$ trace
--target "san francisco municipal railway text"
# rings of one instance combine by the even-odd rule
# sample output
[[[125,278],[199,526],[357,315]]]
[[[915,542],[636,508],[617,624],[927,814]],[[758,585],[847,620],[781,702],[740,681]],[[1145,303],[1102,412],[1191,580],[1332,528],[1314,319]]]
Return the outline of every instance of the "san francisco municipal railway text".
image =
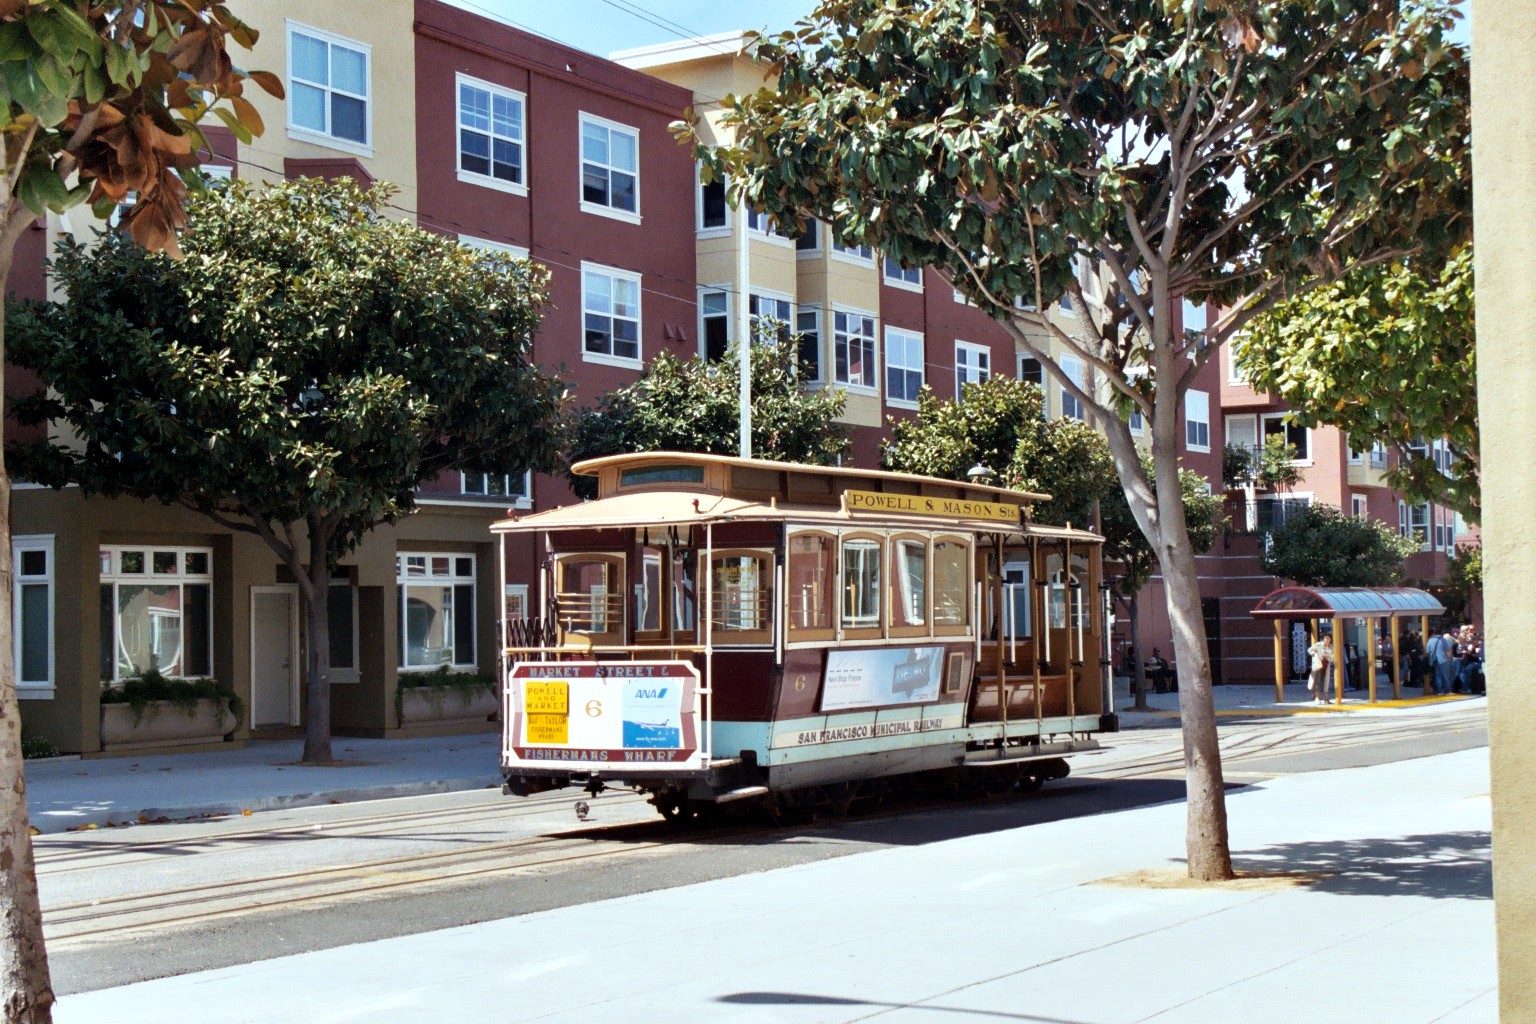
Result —
[[[945,726],[941,718],[927,718],[848,726],[818,730],[803,731],[796,734],[794,745],[807,745],[840,742],[895,735],[910,734],[940,729]]]

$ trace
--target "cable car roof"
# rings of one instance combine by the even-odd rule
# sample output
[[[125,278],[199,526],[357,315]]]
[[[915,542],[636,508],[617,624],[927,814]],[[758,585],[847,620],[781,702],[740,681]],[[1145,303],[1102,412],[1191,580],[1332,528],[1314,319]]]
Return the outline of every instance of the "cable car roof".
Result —
[[[1263,598],[1250,614],[1257,618],[1306,619],[1409,617],[1444,614],[1445,608],[1432,594],[1416,588],[1337,588],[1292,586],[1278,589]]]

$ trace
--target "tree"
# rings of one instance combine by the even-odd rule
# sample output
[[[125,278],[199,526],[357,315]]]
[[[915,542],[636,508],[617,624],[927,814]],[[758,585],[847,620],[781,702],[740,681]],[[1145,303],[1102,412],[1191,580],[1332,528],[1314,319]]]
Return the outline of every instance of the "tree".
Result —
[[[275,75],[235,69],[226,49],[228,38],[249,49],[258,35],[215,0],[129,0],[111,5],[81,0],[0,0],[0,94],[4,99],[0,122],[5,164],[0,174],[0,283],[8,278],[18,240],[36,218],[89,200],[100,213],[136,192],[137,200],[123,222],[142,244],[174,250],[186,189],[180,175],[189,175],[206,143],[196,123],[211,111],[245,142],[264,129],[258,114],[242,93],[247,79],[279,97],[283,90]],[[0,831],[0,1010],[6,1021],[46,1024],[54,1001],[43,938],[27,818],[13,662],[10,479],[0,459]],[[0,325],[0,364],[5,357],[4,330]]]
[[[393,188],[306,179],[257,190],[242,181],[192,198],[179,262],[111,234],[93,248],[63,242],[52,267],[66,294],[62,303],[26,305],[12,312],[15,363],[34,370],[50,389],[19,404],[18,419],[62,427],[68,439],[15,445],[11,453],[30,479],[53,487],[77,484],[85,495],[127,496],[185,506],[232,530],[259,536],[297,581],[307,627],[305,763],[325,763],[331,757],[327,590],[336,561],[375,527],[411,513],[418,486],[452,469],[498,473],[553,469],[563,386],[528,361],[548,272],[532,263],[469,249],[456,241],[383,216]]]
[[[709,362],[698,356],[683,362],[665,351],[648,364],[636,382],[604,395],[596,406],[582,410],[575,419],[566,456],[567,464],[614,453],[668,450],[733,455],[739,452],[739,360],[737,346],[731,346],[721,361]],[[847,431],[835,421],[844,409],[844,393],[835,387],[811,392],[802,387],[796,356],[798,339],[763,338],[751,346],[752,420],[752,450],[756,458],[830,466],[848,447]],[[571,473],[569,482],[579,497],[595,497],[595,480]]]
[[[726,98],[725,126],[738,140],[729,148],[696,150],[711,174],[728,174],[732,192],[786,226],[813,216],[835,224],[843,241],[875,245],[905,266],[933,266],[1008,330],[1020,351],[1037,358],[1103,429],[1133,516],[1154,550],[1166,582],[1177,659],[1189,795],[1186,844],[1192,878],[1232,877],[1209,666],[1194,558],[1179,487],[1180,407],[1196,374],[1223,343],[1280,300],[1365,267],[1428,248],[1445,249],[1467,232],[1468,74],[1465,52],[1445,39],[1455,13],[1443,0],[1337,0],[1324,4],[1134,0],[1110,4],[1079,0],[825,0],[792,33],[754,40],[754,52],[775,80],[750,96]],[[1183,300],[1225,310],[1204,332],[1176,332],[1177,306]],[[1126,421],[1138,411],[1149,425],[1154,472],[1146,474]],[[1043,336],[1089,367],[1086,385],[1062,372]],[[1078,315],[1076,331],[1026,308],[1049,309],[1064,295]]]
[[[1398,459],[1388,472],[1388,482],[1412,503],[1431,501],[1448,504],[1472,522],[1479,517],[1479,462],[1472,251],[1467,244],[1448,260],[1404,259],[1357,270],[1341,280],[1279,304],[1253,321],[1243,344],[1235,352],[1239,367],[1253,386],[1285,398],[1302,425],[1328,424],[1346,431],[1355,450],[1362,451],[1377,442],[1395,450]],[[1448,471],[1435,463],[1425,439],[1446,441],[1454,458]]]
[[[1414,539],[1401,537],[1379,520],[1354,516],[1328,505],[1309,505],[1291,516],[1271,534],[1261,562],[1265,571],[1304,586],[1355,587],[1380,587],[1392,585],[1401,579],[1404,558],[1420,548]]]
[[[1460,547],[1448,561],[1444,581],[1444,597],[1449,615],[1454,619],[1469,619],[1475,605],[1479,607],[1483,585],[1483,548],[1479,545]]]

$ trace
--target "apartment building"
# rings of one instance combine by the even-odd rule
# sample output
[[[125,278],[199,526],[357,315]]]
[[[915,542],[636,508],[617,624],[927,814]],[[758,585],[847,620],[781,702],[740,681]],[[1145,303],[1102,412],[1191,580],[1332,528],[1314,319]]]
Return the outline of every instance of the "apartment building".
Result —
[[[234,10],[262,32],[258,47],[240,63],[272,71],[285,81],[287,101],[252,95],[268,131],[248,146],[213,127],[211,173],[264,182],[309,175],[393,182],[399,189],[392,214],[485,248],[529,254],[552,272],[551,305],[535,344],[535,358],[563,376],[582,400],[633,380],[657,351],[688,352],[696,320],[693,164],[666,130],[691,101],[691,94],[655,78],[439,2],[236,0]],[[13,500],[14,550],[18,567],[16,632],[23,726],[66,752],[100,753],[100,687],[153,666],[172,676],[212,676],[232,686],[248,709],[232,740],[288,734],[304,722],[299,675],[304,641],[294,583],[260,539],[227,530],[185,510],[22,485]],[[422,489],[419,513],[373,533],[337,570],[330,596],[333,723],[339,735],[404,735],[432,728],[401,726],[394,697],[399,674],[439,667],[489,672],[496,663],[496,619],[525,602],[534,553],[520,551],[508,591],[500,594],[488,525],[513,508],[544,508],[571,500],[560,479],[452,473]],[[85,209],[49,219],[25,239],[8,286],[13,294],[40,299],[50,292],[42,261],[50,241],[103,228]],[[7,368],[8,389],[35,387],[21,372]]]

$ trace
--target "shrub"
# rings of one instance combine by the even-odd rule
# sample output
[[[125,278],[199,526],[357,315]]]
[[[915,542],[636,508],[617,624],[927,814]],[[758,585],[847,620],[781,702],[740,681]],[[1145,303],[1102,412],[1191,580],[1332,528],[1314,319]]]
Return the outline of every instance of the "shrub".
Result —
[[[128,704],[133,708],[135,724],[142,722],[146,713],[152,716],[159,710],[152,706],[162,702],[172,703],[183,710],[189,718],[195,716],[198,700],[211,699],[218,701],[218,724],[223,730],[227,714],[234,717],[232,729],[238,726],[243,710],[243,703],[238,695],[224,688],[213,678],[187,679],[171,679],[153,669],[129,678],[117,686],[104,682],[101,697],[101,704]]]

